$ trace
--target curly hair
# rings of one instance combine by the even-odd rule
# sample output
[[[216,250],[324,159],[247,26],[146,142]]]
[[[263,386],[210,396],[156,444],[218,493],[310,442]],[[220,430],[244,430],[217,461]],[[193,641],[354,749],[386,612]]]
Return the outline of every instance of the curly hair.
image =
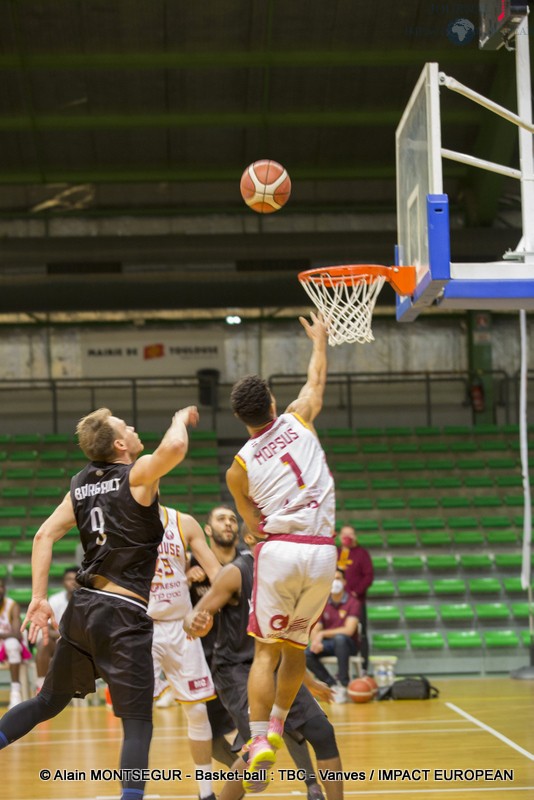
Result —
[[[267,382],[258,375],[250,375],[243,378],[234,385],[231,394],[231,404],[232,410],[243,423],[252,427],[256,427],[267,423],[271,420],[270,409],[272,398]]]
[[[80,448],[90,461],[110,461],[115,453],[114,442],[117,437],[117,433],[109,421],[112,413],[108,408],[101,408],[84,417],[77,423],[76,432]]]

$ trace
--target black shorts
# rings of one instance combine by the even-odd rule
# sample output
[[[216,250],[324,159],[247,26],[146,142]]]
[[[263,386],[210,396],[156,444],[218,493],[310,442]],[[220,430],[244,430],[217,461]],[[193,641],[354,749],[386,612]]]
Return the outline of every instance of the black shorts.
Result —
[[[151,649],[152,645],[153,623],[140,602],[129,600],[118,595],[84,589],[77,589],[61,619],[60,626],[61,635],[42,689],[42,693],[71,694],[80,698],[95,691],[95,679],[101,677],[108,683],[115,715],[119,717],[152,720],[152,712],[154,679]]]
[[[247,683],[251,665],[251,661],[240,664],[217,665],[213,673],[213,678],[216,690],[222,703],[232,717],[239,732],[246,742],[250,739],[250,733],[248,709]],[[301,726],[318,715],[326,716],[324,712],[306,687],[301,686],[291,707],[284,727],[287,732],[298,731]]]

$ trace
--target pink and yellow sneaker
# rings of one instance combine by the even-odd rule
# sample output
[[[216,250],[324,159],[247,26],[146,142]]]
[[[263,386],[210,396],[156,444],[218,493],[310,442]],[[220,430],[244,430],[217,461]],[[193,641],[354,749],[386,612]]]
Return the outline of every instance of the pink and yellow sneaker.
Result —
[[[280,749],[283,743],[284,723],[281,719],[271,716],[269,722],[269,726],[267,734],[267,739],[270,745],[276,750]]]
[[[249,757],[246,769],[251,778],[244,779],[242,783],[245,792],[250,793],[260,793],[266,789],[271,779],[270,770],[276,759],[275,751],[265,736],[257,736],[248,743],[248,748]]]

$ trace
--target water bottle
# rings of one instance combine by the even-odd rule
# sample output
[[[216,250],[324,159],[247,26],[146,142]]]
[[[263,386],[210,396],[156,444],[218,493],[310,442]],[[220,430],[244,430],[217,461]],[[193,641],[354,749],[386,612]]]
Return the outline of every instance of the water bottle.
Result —
[[[375,674],[375,680],[379,688],[383,687],[388,685],[387,680],[388,679],[387,672],[387,668],[385,663],[380,663],[376,665]]]
[[[389,663],[388,662],[386,669],[386,686],[390,686],[394,683],[395,679],[395,673],[393,664]]]

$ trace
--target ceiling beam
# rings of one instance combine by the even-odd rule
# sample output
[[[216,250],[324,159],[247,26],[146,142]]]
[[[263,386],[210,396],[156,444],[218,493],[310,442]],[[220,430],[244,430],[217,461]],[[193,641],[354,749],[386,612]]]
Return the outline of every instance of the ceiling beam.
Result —
[[[298,50],[218,51],[195,52],[188,51],[111,53],[43,53],[26,55],[26,68],[34,70],[135,70],[221,68],[263,68],[308,67],[316,69],[322,67],[371,67],[384,68],[406,66],[422,66],[427,60],[447,64],[471,64],[479,61],[479,52],[475,49],[449,48],[441,50],[436,49],[372,48],[358,48],[351,50]],[[5,53],[0,55],[0,70],[16,70],[20,66],[17,54]],[[489,64],[496,54],[489,52],[485,56]]]

